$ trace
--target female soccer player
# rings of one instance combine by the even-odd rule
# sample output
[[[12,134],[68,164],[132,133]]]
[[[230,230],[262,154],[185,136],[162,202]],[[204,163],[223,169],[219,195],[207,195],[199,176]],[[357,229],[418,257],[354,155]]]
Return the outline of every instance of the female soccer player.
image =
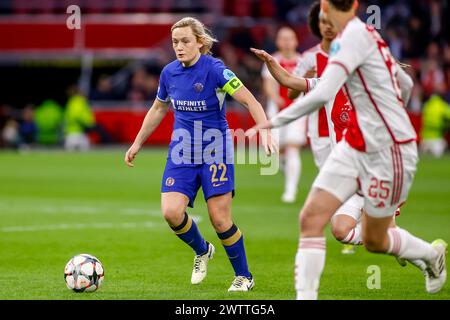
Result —
[[[284,127],[272,132],[274,138],[278,138],[278,143],[280,147],[280,158],[282,159],[285,183],[284,184],[284,192],[281,198],[284,203],[294,203],[296,199],[298,185],[301,175],[301,160],[300,153],[302,145],[306,144],[306,118],[301,118]],[[292,28],[284,26],[278,30],[276,37],[277,52],[273,55],[280,65],[288,71],[292,72],[300,61],[300,55],[296,50],[298,43],[297,35]],[[288,98],[288,88],[281,85],[273,78],[266,66],[263,66],[262,72],[263,86],[264,91],[268,99],[266,112],[269,118],[292,103],[292,100]]]
[[[446,243],[439,238],[430,244],[400,228],[391,228],[392,218],[399,205],[405,202],[415,174],[418,159],[416,142],[417,137],[404,107],[413,85],[412,80],[398,65],[385,42],[374,28],[365,24],[356,16],[357,0],[322,0],[322,11],[342,34],[332,42],[329,61],[316,88],[265,124],[257,125],[254,129],[277,127],[288,123],[317,109],[332,99],[343,85],[356,116],[352,118],[344,139],[334,148],[317,176],[300,215],[301,236],[296,257],[296,279],[297,299],[317,299],[320,279],[325,263],[325,247],[324,228],[338,208],[360,189],[364,196],[364,213],[362,221],[362,237],[364,245],[369,252],[389,254],[408,261],[421,260],[426,265],[425,276],[426,291],[432,294],[441,290],[446,281]]]
[[[265,122],[267,118],[260,104],[231,70],[227,69],[223,62],[210,56],[210,50],[215,40],[201,22],[194,18],[186,17],[175,23],[171,29],[173,47],[177,59],[165,66],[161,74],[157,96],[146,116],[137,137],[125,156],[125,163],[132,168],[133,161],[147,138],[157,127],[166,114],[170,103],[174,109],[175,123],[162,182],[162,194],[161,203],[163,216],[177,236],[194,250],[195,253],[191,284],[200,284],[206,276],[208,260],[212,259],[215,250],[214,246],[203,238],[196,224],[186,212],[187,206],[193,207],[197,192],[202,187],[211,222],[226,251],[235,273],[235,277],[228,291],[250,291],[254,285],[253,277],[248,268],[242,233],[232,220],[231,209],[231,202],[234,192],[233,143],[229,132],[225,109],[225,97],[227,93],[248,109],[257,124]],[[270,131],[262,131],[261,136],[267,155],[276,152],[276,146],[271,140]]]
[[[293,75],[283,69],[277,59],[260,50],[252,50],[265,64],[268,73],[274,74],[276,81],[289,88],[291,97],[296,98],[302,90],[298,89],[305,85],[302,77],[307,74],[309,70],[314,70],[314,76],[319,77],[321,76],[328,62],[328,55],[331,43],[336,36],[337,32],[328,19],[320,14],[320,2],[318,1],[311,6],[308,19],[309,27],[313,34],[320,38],[322,42],[303,53]],[[319,110],[308,116],[308,131],[315,162],[320,169],[333,148],[342,138],[348,126],[349,118],[355,113],[341,89],[335,97]],[[355,194],[338,209],[331,222],[332,232],[336,239],[345,244],[342,250],[343,254],[354,253],[354,244],[361,244],[361,211],[364,201],[362,196]],[[313,80],[312,85],[318,82]],[[306,89],[311,90],[311,85]]]

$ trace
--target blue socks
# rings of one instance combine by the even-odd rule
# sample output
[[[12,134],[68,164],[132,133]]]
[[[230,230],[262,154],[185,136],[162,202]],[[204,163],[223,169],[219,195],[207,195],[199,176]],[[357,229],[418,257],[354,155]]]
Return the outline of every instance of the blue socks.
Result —
[[[230,229],[222,233],[216,233],[221,241],[226,252],[228,256],[234,270],[236,276],[244,276],[248,278],[252,278],[252,276],[248,269],[247,260],[244,245],[243,235],[234,223]]]
[[[208,245],[200,233],[198,228],[194,221],[185,213],[184,219],[181,225],[175,227],[171,227],[178,237],[187,244],[193,249],[196,255],[201,255],[205,254],[208,250]]]

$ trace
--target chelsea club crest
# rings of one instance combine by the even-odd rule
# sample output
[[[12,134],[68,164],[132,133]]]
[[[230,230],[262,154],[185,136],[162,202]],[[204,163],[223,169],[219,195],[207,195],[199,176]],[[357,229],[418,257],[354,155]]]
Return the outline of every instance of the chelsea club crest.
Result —
[[[166,180],[165,184],[170,187],[174,185],[175,181],[175,179],[171,177],[168,177]]]
[[[195,83],[194,86],[194,90],[198,93],[200,93],[203,89],[204,88],[203,84],[199,83]]]

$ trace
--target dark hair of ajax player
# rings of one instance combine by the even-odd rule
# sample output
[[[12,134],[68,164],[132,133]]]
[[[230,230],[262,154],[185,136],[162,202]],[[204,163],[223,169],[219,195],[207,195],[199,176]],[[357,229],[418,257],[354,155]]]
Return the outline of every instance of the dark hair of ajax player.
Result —
[[[355,0],[328,0],[329,3],[335,8],[340,11],[348,11],[353,7]]]
[[[311,6],[308,15],[308,25],[310,30],[314,35],[320,39],[322,39],[322,36],[320,32],[319,23],[320,3],[320,1],[315,1]]]

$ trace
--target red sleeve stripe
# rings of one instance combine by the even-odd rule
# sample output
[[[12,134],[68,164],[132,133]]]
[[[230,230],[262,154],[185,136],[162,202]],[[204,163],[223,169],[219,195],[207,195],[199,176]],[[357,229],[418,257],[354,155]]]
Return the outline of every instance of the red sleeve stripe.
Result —
[[[338,65],[342,67],[346,73],[347,77],[348,75],[349,77],[350,73],[347,67],[342,63],[338,61],[332,61],[328,63],[333,64],[334,64]]]

